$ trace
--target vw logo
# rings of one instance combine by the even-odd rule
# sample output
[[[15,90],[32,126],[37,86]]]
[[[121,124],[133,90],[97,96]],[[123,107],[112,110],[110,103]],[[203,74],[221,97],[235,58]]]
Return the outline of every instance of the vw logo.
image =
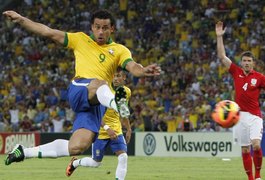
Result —
[[[156,142],[155,138],[152,134],[148,133],[149,134],[146,134],[145,138],[144,136],[143,145],[144,151],[146,155],[150,155],[153,154],[156,148]]]

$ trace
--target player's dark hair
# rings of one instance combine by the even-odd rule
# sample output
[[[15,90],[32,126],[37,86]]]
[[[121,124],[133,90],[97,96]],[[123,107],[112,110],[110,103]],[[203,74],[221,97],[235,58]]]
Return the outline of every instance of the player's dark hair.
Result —
[[[241,61],[243,57],[244,56],[251,57],[253,60],[254,62],[255,58],[255,57],[251,51],[246,51],[242,53],[241,56]]]
[[[127,71],[120,67],[119,66],[116,70],[116,72],[122,72],[126,77],[127,75]]]
[[[102,9],[95,11],[91,16],[90,22],[92,23],[90,24],[93,24],[95,19],[97,18],[100,19],[110,19],[111,26],[115,26],[115,20],[113,16],[108,10],[104,9]]]
[[[120,67],[117,67],[116,73],[117,72],[123,71],[124,70]]]

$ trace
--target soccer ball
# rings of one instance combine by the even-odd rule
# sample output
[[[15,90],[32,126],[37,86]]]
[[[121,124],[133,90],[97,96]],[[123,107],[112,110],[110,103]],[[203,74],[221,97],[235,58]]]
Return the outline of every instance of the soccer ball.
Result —
[[[212,119],[223,128],[229,128],[235,125],[239,120],[239,113],[240,109],[237,103],[233,101],[229,100],[222,100],[216,104],[214,111],[212,113]]]

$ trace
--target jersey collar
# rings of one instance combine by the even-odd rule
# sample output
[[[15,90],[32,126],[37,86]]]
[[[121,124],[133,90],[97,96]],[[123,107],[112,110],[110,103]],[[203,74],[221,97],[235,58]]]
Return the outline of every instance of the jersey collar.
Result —
[[[248,76],[254,73],[254,69],[253,69],[247,74],[246,75],[243,69],[242,68],[242,73],[244,76]]]
[[[110,36],[108,40],[106,43],[107,44],[109,44],[113,42],[112,38]],[[93,33],[90,35],[90,38],[94,40],[95,42],[95,37]]]
[[[112,89],[116,91],[117,88],[122,86],[123,88],[123,85],[119,86],[114,86],[114,84],[112,82],[111,85]]]
[[[112,82],[111,85],[111,86],[113,90],[116,90],[117,86],[116,88]]]

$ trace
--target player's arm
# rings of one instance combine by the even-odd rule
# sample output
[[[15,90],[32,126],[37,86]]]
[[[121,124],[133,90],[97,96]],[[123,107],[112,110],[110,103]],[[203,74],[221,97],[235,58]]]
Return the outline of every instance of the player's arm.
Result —
[[[128,118],[123,118],[122,120],[123,124],[126,129],[126,143],[128,144],[130,142],[131,136],[131,131],[132,133],[130,122]]]
[[[156,64],[152,64],[145,67],[144,68],[141,64],[134,62],[136,61],[131,61],[127,63],[126,67],[125,67],[127,71],[128,71],[133,75],[137,77],[150,76],[155,76],[160,75],[161,69],[161,67]]]
[[[223,41],[223,36],[225,32],[226,28],[223,29],[223,22],[219,21],[216,25],[216,29],[217,43],[217,51],[218,59],[219,57],[222,63],[223,63],[225,67],[229,68],[232,62],[226,55],[225,49]]]
[[[35,22],[23,16],[22,16],[14,11],[6,11],[2,13],[4,15],[13,22],[18,24],[20,25],[28,31],[32,32],[38,35],[49,38],[54,41],[59,42],[57,43],[63,44],[64,42],[65,32],[58,30],[50,28],[47,26],[43,24]]]
[[[111,140],[113,140],[117,138],[117,136],[114,130],[110,128],[107,124],[106,125],[103,119],[101,122],[101,126],[108,134]]]

